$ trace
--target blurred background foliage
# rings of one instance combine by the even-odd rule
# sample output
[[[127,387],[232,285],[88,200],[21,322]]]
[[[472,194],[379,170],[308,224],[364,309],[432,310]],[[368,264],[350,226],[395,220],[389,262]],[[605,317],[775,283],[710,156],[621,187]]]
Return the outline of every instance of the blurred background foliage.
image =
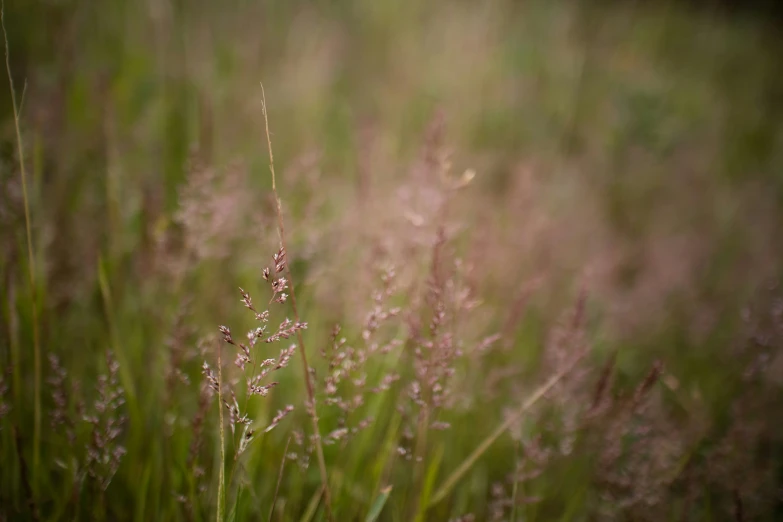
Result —
[[[474,283],[484,307],[475,317],[475,331],[501,330],[513,350],[491,354],[463,382],[482,390],[496,366],[520,365],[518,380],[537,377],[547,334],[583,286],[588,292],[588,324],[598,361],[616,352],[619,388],[633,389],[655,360],[663,360],[669,377],[666,392],[677,397],[702,435],[686,437],[694,455],[738,422],[734,404],[747,391],[757,406],[781,390],[781,361],[772,355],[770,382],[756,390],[745,382],[737,349],[756,334],[747,306],[776,288],[783,245],[783,46],[777,17],[765,11],[673,2],[465,1],[328,2],[7,0],[4,9],[17,100],[24,90],[21,124],[27,163],[37,300],[29,288],[22,195],[8,86],[1,81],[0,269],[3,290],[2,367],[8,372],[0,483],[0,514],[10,521],[28,515],[18,455],[27,455],[36,504],[46,520],[63,516],[119,520],[188,519],[176,495],[192,475],[180,471],[192,440],[190,428],[173,429],[196,415],[201,354],[172,363],[172,342],[196,347],[196,340],[226,323],[249,325],[235,288],[258,289],[260,272],[277,245],[259,85],[263,80],[290,240],[289,256],[299,283],[311,351],[327,342],[334,321],[355,334],[361,329],[379,257],[426,271],[398,239],[410,233],[385,225],[387,216],[406,213],[389,195],[418,198],[409,174],[440,117],[456,174],[472,168],[477,176],[455,199],[457,252],[478,266]],[[65,444],[50,432],[45,414],[40,456],[33,456],[33,305],[38,307],[44,381],[51,372],[45,356],[53,352],[85,390],[102,370],[105,349],[117,354],[130,419],[122,437],[128,454],[102,501],[88,495],[72,506]],[[576,458],[536,486],[545,500],[517,520],[598,520],[589,501],[585,463]],[[469,512],[488,520],[490,484],[503,474],[515,447],[511,440],[495,445],[449,502],[430,512],[427,519],[447,520]],[[246,466],[250,496],[237,504],[236,517],[266,515],[289,427],[282,426],[264,439]],[[467,425],[437,445],[442,477],[462,460],[518,397],[511,383],[487,406],[466,410]],[[733,494],[700,482],[709,500],[687,508],[668,502],[667,520],[733,520],[720,508]],[[314,470],[287,478],[284,519],[300,519],[319,484]],[[781,425],[764,427],[762,453],[780,490]],[[362,483],[362,465],[378,481],[384,465],[365,460],[337,466],[344,492]],[[301,401],[300,368],[290,368],[272,405]],[[371,488],[336,499],[348,520],[367,512]],[[780,303],[771,297],[758,312],[772,321],[765,343],[779,343]],[[355,453],[357,460],[389,444],[383,435],[389,415]],[[192,381],[171,393],[166,373],[179,364]],[[406,520],[405,502],[392,495],[384,517]],[[781,517],[781,501],[766,500],[757,520]],[[527,289],[526,313],[504,328]],[[213,507],[212,481],[197,519]],[[211,415],[209,455],[214,456],[216,415]],[[11,436],[12,424],[21,434],[21,449]],[[44,411],[53,406],[44,384]],[[83,506],[104,503],[101,513]]]

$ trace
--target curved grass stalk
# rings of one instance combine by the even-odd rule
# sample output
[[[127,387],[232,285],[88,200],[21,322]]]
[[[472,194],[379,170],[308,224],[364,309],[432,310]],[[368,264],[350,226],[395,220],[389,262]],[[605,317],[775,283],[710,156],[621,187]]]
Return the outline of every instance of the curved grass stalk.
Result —
[[[33,493],[37,494],[38,482],[38,470],[40,462],[41,413],[41,358],[37,294],[34,257],[33,252],[29,203],[26,180],[27,176],[25,166],[24,153],[20,127],[20,112],[21,106],[17,106],[16,94],[11,72],[8,39],[5,26],[4,3],[0,1],[0,25],[3,33],[5,48],[5,60],[13,108],[13,113],[22,185],[28,256],[28,271],[32,305],[32,311],[34,354],[34,420],[32,473],[33,477]],[[24,97],[23,91],[22,102]]]
[[[329,479],[326,467],[317,414],[314,390],[310,377],[310,367],[308,363],[303,337],[301,330],[297,330],[297,338],[306,388],[308,403],[308,413],[311,419],[315,442],[315,447],[323,489],[324,501],[328,520],[333,520],[331,505],[331,496],[329,486]],[[262,100],[262,110],[264,118],[266,138],[270,160],[270,169],[272,181],[272,187],[275,200],[278,225],[278,232],[281,249],[287,253],[286,239],[281,201],[276,188],[276,179],[272,147],[267,114],[267,109],[263,84],[261,84]],[[286,263],[286,270],[289,283],[291,304],[296,322],[301,322],[298,311],[295,290],[295,286],[290,267],[290,263]]]

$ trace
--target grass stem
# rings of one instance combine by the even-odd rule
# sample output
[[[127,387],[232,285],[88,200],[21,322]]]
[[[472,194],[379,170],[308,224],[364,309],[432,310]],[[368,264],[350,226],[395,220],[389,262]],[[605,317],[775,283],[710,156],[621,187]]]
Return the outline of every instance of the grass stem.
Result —
[[[328,477],[319,427],[314,390],[310,376],[310,368],[307,358],[302,331],[297,329],[297,337],[305,382],[308,402],[308,412],[311,419],[315,442],[315,447],[323,489],[324,500],[328,520],[333,520],[331,505],[331,497]],[[287,253],[286,239],[281,201],[277,189],[273,153],[269,128],[266,102],[263,84],[261,84],[262,98],[262,109],[264,120],[266,137],[270,161],[270,169],[272,181],[272,187],[275,200],[278,225],[278,233],[281,248]],[[300,322],[295,292],[295,286],[290,267],[290,263],[285,263],[290,287],[290,295],[292,308],[296,323]]]
[[[225,431],[223,409],[222,386],[222,343],[218,343],[218,399],[219,419],[220,451],[219,474],[218,480],[217,515],[217,522],[223,522],[224,516],[225,476]]]
[[[29,200],[26,182],[27,178],[25,166],[24,151],[20,127],[20,110],[17,106],[16,95],[11,69],[8,39],[5,24],[4,2],[0,0],[0,25],[3,33],[5,48],[5,60],[13,109],[13,113],[23,195],[28,256],[28,269],[31,300],[33,332],[34,366],[34,419],[32,476],[33,474],[33,491],[37,494],[38,480],[38,472],[40,461],[41,413],[41,361],[40,340],[35,267],[32,239]]]
[[[274,494],[272,503],[270,509],[268,520],[270,522],[272,522],[280,488],[282,481],[285,468],[285,464],[287,459],[289,444],[290,446],[291,437],[289,436],[286,442],[282,457],[277,480]]]
[[[431,506],[437,504],[445,498],[457,483],[504,432],[516,422],[551,389],[562,379],[575,368],[578,362],[587,354],[583,351],[577,356],[565,367],[532,393],[524,403],[489,435],[475,449],[445,481],[433,496],[429,504]]]

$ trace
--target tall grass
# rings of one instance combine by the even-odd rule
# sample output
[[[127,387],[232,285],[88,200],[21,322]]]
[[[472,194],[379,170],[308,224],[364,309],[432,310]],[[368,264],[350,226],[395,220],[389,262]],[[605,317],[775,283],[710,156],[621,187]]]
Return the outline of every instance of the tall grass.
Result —
[[[327,518],[332,521],[331,496],[320,431],[318,423],[316,400],[311,379],[311,370],[307,360],[306,350],[304,345],[302,329],[296,331],[298,342],[308,404],[307,408],[311,419],[315,443],[316,454],[320,473],[326,510]],[[278,229],[278,235],[280,242],[280,251],[287,253],[286,240],[282,204],[277,188],[273,153],[267,113],[266,100],[263,84],[260,84],[262,95],[262,112],[264,119],[265,132],[269,155],[269,166],[272,182],[272,190],[275,201]],[[286,263],[286,271],[290,284],[291,305],[296,323],[301,323],[297,305],[294,280],[291,273],[290,264]]]
[[[0,278],[2,289],[0,348],[0,520],[342,521],[773,520],[780,518],[783,427],[780,420],[783,323],[780,286],[781,222],[777,110],[779,39],[763,19],[642,4],[591,5],[568,2],[422,3],[256,4],[229,1],[227,5],[146,3],[63,5],[8,3],[2,17],[11,103],[0,137]],[[30,86],[18,97],[13,79],[25,75]]]
[[[218,478],[216,518],[218,522],[225,520],[225,463],[226,459],[225,446],[225,425],[223,415],[223,402],[222,391],[223,387],[222,368],[222,348],[220,344],[218,346],[218,371],[217,386],[219,417],[220,460],[218,474]]]
[[[4,2],[0,2],[0,25],[2,29],[4,38],[6,70],[10,89],[20,175],[23,194],[24,213],[27,249],[27,270],[31,301],[34,366],[33,378],[34,382],[34,412],[32,480],[33,487],[32,498],[37,494],[39,479],[41,428],[41,356],[39,323],[38,290],[36,283],[36,270],[33,252],[33,241],[31,229],[30,207],[27,186],[27,175],[26,171],[24,149],[20,127],[20,113],[26,89],[26,83],[18,106],[10,62],[10,53],[5,25],[5,7]],[[14,364],[19,365],[18,359]],[[19,442],[17,438],[17,447]]]

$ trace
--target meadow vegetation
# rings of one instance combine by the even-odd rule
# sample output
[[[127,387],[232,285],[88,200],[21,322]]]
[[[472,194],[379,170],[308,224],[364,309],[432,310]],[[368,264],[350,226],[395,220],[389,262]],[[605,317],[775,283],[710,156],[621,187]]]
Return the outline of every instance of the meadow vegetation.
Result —
[[[676,3],[496,2],[272,2],[8,0],[4,10],[9,82],[0,111],[0,296],[0,520],[339,521],[774,521],[783,518],[783,291],[778,284],[783,246],[783,44],[771,21],[752,15],[693,9]]]

